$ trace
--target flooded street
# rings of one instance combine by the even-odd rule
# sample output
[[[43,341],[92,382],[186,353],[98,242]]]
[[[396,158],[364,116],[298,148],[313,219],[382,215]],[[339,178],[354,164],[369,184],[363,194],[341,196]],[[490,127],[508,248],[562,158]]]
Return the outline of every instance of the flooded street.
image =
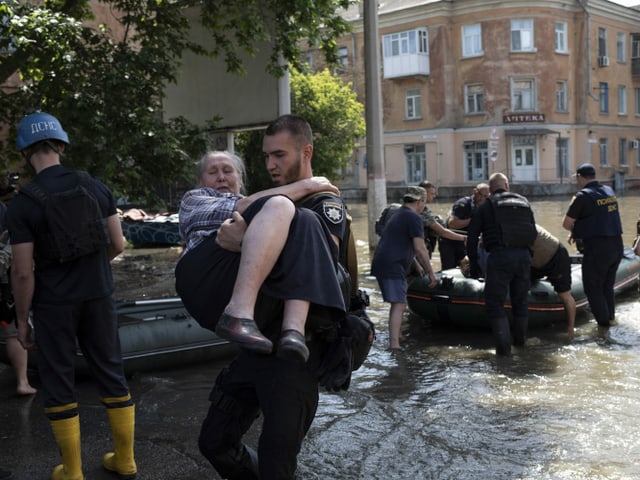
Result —
[[[456,331],[407,315],[405,350],[393,354],[386,350],[388,304],[383,303],[375,279],[368,276],[370,257],[367,241],[358,241],[361,283],[371,296],[370,315],[379,330],[372,352],[362,368],[354,373],[349,392],[321,395],[319,410],[299,457],[298,479],[431,480],[516,480],[630,480],[640,478],[640,423],[637,419],[640,402],[640,299],[637,288],[618,299],[617,322],[606,335],[599,335],[589,311],[578,315],[575,338],[569,343],[562,324],[530,331],[526,347],[516,350],[512,359],[496,359],[490,331]],[[135,375],[129,381],[137,405],[136,450],[140,480],[204,480],[219,478],[198,452],[196,443],[200,423],[208,407],[207,397],[212,382],[225,361]],[[14,378],[11,370],[3,365],[0,369],[2,405],[0,412],[0,466],[11,468],[19,480],[47,479],[59,458],[38,398],[26,399],[13,396]],[[173,295],[173,269],[179,249],[131,249],[114,263],[119,301]],[[87,480],[114,478],[100,470],[100,458],[110,447],[106,415],[89,380],[78,382],[83,440],[83,457]],[[533,200],[537,222],[564,240],[567,236],[560,227],[569,199]],[[620,199],[626,246],[634,239],[640,199],[631,195]],[[366,205],[352,205],[356,238],[366,240]],[[445,217],[453,198],[430,206],[434,212]],[[38,385],[37,373],[30,374],[34,387]],[[255,444],[256,430],[249,439]]]

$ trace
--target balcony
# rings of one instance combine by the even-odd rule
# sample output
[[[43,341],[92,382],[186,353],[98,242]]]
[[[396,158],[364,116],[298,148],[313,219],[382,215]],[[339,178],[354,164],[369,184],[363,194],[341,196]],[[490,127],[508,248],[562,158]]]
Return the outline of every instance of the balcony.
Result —
[[[389,79],[396,78],[419,75],[426,76],[430,74],[429,61],[429,54],[417,53],[415,54],[408,54],[384,57],[383,62],[383,79]]]

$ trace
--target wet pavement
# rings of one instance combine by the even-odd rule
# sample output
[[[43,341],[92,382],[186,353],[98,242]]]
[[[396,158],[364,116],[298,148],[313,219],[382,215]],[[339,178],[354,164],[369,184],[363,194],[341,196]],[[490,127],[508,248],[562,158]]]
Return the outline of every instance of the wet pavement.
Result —
[[[197,437],[201,421],[208,408],[207,397],[214,379],[224,362],[204,364],[168,371],[134,375],[130,380],[131,393],[136,402],[136,433],[135,448],[140,480],[188,479],[220,479],[197,449]],[[49,478],[52,468],[61,461],[50,427],[42,409],[39,396],[19,397],[15,395],[15,378],[11,369],[3,364],[0,368],[0,422],[2,426],[0,437],[0,466],[11,469],[16,480],[44,480]],[[116,477],[102,469],[101,461],[103,454],[111,450],[111,440],[106,413],[90,379],[78,379],[77,386],[81,427],[83,466],[87,480],[112,480]],[[34,387],[39,385],[37,374],[32,372],[30,378]]]
[[[209,405],[207,398],[215,378],[230,358],[205,364],[191,365],[166,371],[138,373],[129,378],[129,385],[136,404],[136,430],[135,449],[139,480],[195,480],[220,478],[198,451],[197,439],[201,423]],[[61,461],[47,418],[44,414],[39,396],[20,397],[15,394],[15,377],[11,367],[0,365],[0,466],[12,470],[16,480],[45,480],[50,478],[52,468]],[[118,301],[175,296],[173,270],[180,252],[178,248],[157,249],[131,249],[114,261],[113,270],[117,287],[115,297]],[[81,427],[83,469],[87,480],[114,480],[116,476],[103,470],[101,462],[103,454],[112,450],[111,437],[106,413],[90,378],[77,378],[76,386],[78,396]],[[32,386],[39,388],[38,371],[30,370],[29,375]],[[249,442],[257,439],[257,435],[253,430],[248,437]]]

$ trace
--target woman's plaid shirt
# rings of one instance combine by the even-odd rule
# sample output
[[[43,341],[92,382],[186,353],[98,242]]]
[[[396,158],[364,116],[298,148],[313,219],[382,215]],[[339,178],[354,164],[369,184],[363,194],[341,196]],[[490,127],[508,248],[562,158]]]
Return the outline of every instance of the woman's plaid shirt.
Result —
[[[184,253],[200,244],[204,239],[217,231],[224,220],[231,218],[238,202],[243,196],[229,193],[222,193],[212,188],[204,187],[187,191],[181,201],[179,213],[179,225],[181,234],[186,243]]]

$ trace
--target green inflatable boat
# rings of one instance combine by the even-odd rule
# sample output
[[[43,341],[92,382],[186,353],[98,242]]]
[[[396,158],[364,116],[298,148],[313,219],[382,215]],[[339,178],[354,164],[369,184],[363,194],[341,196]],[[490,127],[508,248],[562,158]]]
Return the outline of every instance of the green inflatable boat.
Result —
[[[490,328],[490,323],[486,316],[484,300],[484,281],[465,277],[458,268],[445,270],[438,274],[439,280],[435,288],[428,287],[428,279],[422,278],[412,281],[408,289],[408,307],[412,313],[431,321],[463,327]],[[566,316],[562,302],[550,283],[543,279],[533,282],[529,294],[529,327],[534,328],[566,321]],[[616,295],[638,286],[640,274],[640,257],[634,254],[632,248],[625,248],[624,256],[617,271],[615,287]],[[580,255],[572,256],[572,294],[579,310],[589,306],[583,288],[581,274]],[[512,308],[508,297],[505,306],[508,312]]]
[[[128,375],[144,371],[160,371],[177,367],[219,359],[232,355],[238,351],[237,346],[219,337],[214,333],[201,327],[188,312],[179,298],[163,298],[128,302],[117,305],[118,319],[118,326],[125,371]],[[77,349],[76,372],[80,374],[88,374],[88,367],[79,348]],[[5,339],[0,339],[0,361],[9,365],[9,360],[6,352]],[[29,351],[29,365],[35,367],[37,363],[35,351]]]

